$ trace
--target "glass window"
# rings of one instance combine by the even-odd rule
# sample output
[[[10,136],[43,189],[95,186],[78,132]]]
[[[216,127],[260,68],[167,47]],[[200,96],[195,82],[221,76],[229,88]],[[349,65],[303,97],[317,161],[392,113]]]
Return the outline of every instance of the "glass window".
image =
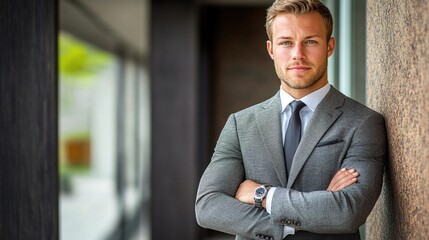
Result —
[[[61,184],[60,199],[60,227],[62,240],[89,239],[104,239],[117,225],[120,214],[116,186],[116,102],[116,89],[118,78],[118,60],[113,54],[103,51],[80,40],[62,31],[59,37],[59,118],[60,180]]]

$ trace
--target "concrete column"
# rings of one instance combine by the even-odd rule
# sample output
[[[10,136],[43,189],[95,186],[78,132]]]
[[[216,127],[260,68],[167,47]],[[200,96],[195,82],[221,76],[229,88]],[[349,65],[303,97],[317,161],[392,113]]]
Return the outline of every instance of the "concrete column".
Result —
[[[367,222],[367,239],[426,239],[429,235],[429,120],[429,28],[429,2],[421,0],[397,1],[391,0],[367,0],[367,102],[369,106],[380,112],[385,116],[389,142],[389,148],[390,154],[386,169],[382,193],[376,206]]]

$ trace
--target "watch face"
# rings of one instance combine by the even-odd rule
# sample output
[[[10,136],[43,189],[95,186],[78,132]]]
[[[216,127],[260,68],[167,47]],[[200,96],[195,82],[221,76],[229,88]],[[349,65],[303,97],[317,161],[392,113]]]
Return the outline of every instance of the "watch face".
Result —
[[[256,195],[260,196],[264,195],[264,194],[266,190],[265,188],[260,187],[256,189],[255,192]]]

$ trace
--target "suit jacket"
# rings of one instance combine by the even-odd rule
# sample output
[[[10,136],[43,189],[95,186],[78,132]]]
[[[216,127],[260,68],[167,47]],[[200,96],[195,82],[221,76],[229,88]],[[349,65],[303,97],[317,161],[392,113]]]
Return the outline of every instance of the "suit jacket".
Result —
[[[289,235],[286,239],[359,239],[358,229],[365,221],[373,207],[381,191],[383,171],[386,154],[386,135],[383,117],[378,113],[347,97],[332,87],[330,91],[317,107],[306,129],[296,152],[289,175],[287,180],[283,149],[280,116],[281,106],[279,93],[266,101],[231,115],[219,137],[211,162],[201,178],[196,201],[196,214],[198,223],[203,227],[237,235],[237,239],[282,239],[282,233],[285,225],[296,228],[296,235]],[[262,184],[269,184],[278,187],[273,197],[271,216],[265,211],[239,201],[234,198],[238,185],[246,179],[250,179]],[[335,173],[343,167],[356,169],[360,176],[357,183],[337,192],[330,192],[326,190]]]

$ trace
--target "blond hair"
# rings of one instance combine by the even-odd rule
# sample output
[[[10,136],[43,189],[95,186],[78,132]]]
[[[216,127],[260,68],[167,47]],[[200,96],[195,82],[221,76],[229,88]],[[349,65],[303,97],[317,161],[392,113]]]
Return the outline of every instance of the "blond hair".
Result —
[[[300,15],[310,13],[314,11],[318,12],[322,17],[324,21],[326,27],[327,33],[327,39],[328,41],[332,34],[333,24],[333,19],[331,14],[329,10],[323,3],[318,0],[276,0],[267,10],[266,23],[265,25],[267,34],[270,40],[272,40],[272,24],[276,16],[281,13],[291,13],[296,15]]]

